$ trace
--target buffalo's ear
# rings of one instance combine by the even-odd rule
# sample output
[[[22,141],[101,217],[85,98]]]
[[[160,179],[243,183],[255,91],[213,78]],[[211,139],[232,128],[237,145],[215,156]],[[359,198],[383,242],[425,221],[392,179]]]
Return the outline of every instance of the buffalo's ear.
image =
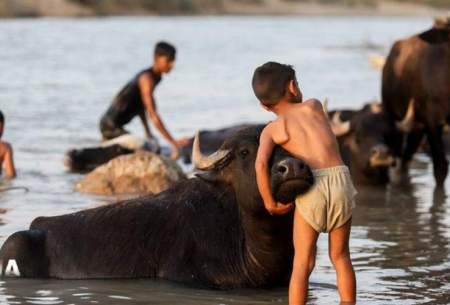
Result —
[[[198,177],[199,178],[208,182],[215,182],[218,180],[218,176],[217,172],[213,171],[196,171],[195,173],[194,171],[194,176]]]
[[[447,29],[439,29],[433,28],[419,35],[420,38],[425,41],[431,44],[435,44],[444,43],[449,41],[449,30]]]

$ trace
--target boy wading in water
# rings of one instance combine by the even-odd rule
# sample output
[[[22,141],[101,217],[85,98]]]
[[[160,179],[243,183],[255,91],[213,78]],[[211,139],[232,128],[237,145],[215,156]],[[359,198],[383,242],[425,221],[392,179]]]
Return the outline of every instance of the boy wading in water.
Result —
[[[298,196],[295,201],[293,237],[295,253],[289,289],[289,305],[306,304],[309,278],[315,263],[317,238],[320,232],[329,232],[329,255],[337,275],[337,285],[342,302],[354,303],[356,298],[356,281],[349,251],[349,238],[351,227],[351,219],[356,191],[352,183],[348,168],[343,164],[337,142],[321,104],[318,100],[312,99],[302,102],[302,94],[298,86],[294,69],[290,66],[269,61],[255,70],[252,82],[254,93],[265,109],[276,114],[277,118],[266,126],[262,132],[255,166],[258,186],[266,208],[270,214],[284,214],[289,212],[293,206],[277,203],[272,196],[268,171],[268,162],[275,145],[280,145],[292,155],[307,162],[312,169],[316,181],[314,186],[305,194]]]
[[[2,169],[6,170],[5,171],[5,177],[8,178],[13,178],[16,176],[16,172],[13,159],[13,151],[11,146],[9,143],[2,140],[1,139],[4,129],[5,121],[3,113],[0,110],[0,178],[2,174]]]
[[[175,47],[166,42],[160,42],[155,45],[153,66],[142,71],[135,76],[118,94],[100,121],[100,130],[104,140],[109,140],[128,133],[123,127],[131,121],[134,117],[139,116],[144,127],[147,138],[151,143],[155,143],[155,139],[151,133],[147,119],[147,115],[149,116],[154,125],[171,145],[172,149],[171,158],[176,160],[179,156],[179,147],[188,143],[186,139],[175,140],[165,126],[157,110],[156,104],[153,93],[155,89],[162,79],[162,75],[171,71],[174,64],[176,53]]]

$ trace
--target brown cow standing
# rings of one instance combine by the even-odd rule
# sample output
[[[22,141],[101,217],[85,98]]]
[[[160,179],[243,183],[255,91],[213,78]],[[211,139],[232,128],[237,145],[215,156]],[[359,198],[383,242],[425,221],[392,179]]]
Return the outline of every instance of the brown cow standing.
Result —
[[[430,147],[434,170],[435,181],[438,186],[442,186],[448,173],[448,163],[446,159],[442,136],[444,125],[450,122],[450,18],[443,20],[437,21],[432,28],[422,33],[403,40],[397,41],[392,47],[383,70],[382,85],[382,97],[383,107],[391,120],[401,119],[407,111],[410,101],[414,102],[415,114],[415,123],[411,128],[406,138],[406,142],[401,154],[402,168],[407,169],[409,162],[419,146],[424,135],[426,135]]]

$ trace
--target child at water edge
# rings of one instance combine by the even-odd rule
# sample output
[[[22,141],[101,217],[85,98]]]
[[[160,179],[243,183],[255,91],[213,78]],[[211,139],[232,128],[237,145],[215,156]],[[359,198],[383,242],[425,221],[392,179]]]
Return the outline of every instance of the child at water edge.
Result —
[[[255,165],[258,187],[266,208],[271,215],[288,213],[293,207],[292,203],[287,205],[275,202],[271,192],[268,170],[268,163],[275,145],[280,145],[292,155],[307,162],[311,167],[316,181],[311,190],[295,199],[293,238],[295,252],[289,288],[289,305],[305,304],[307,300],[309,277],[314,267],[316,254],[316,245],[319,232],[329,232],[329,255],[337,275],[337,285],[342,302],[354,303],[356,299],[356,281],[349,251],[349,244],[352,210],[356,193],[347,167],[343,164],[337,142],[321,104],[318,100],[311,99],[304,102],[297,81],[294,69],[290,66],[273,62],[269,62],[256,69],[253,76],[252,85],[255,94],[264,109],[276,114],[277,118],[266,126],[261,134],[259,147]]]
[[[7,142],[1,140],[3,134],[5,122],[5,119],[3,114],[0,110],[0,176],[2,173],[2,169],[6,170],[5,171],[5,177],[10,178],[14,178],[16,175],[16,171],[14,166],[13,157],[13,151],[11,145]]]

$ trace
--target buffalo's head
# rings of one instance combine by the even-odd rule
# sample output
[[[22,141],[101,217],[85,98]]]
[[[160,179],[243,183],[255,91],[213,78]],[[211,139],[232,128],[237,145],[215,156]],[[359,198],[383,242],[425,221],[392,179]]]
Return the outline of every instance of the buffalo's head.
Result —
[[[402,135],[410,131],[413,127],[414,111],[413,103],[411,103],[405,116],[402,121],[394,122],[388,119],[380,106],[376,106],[372,104],[367,105],[359,111],[355,111],[349,120],[345,121],[341,119],[341,113],[338,111],[334,112],[330,118],[331,125],[334,132],[338,138],[343,156],[352,169],[352,173],[358,180],[366,182],[387,182],[388,176],[388,169],[395,164],[395,156],[400,153],[402,141]]]
[[[197,176],[208,181],[216,183],[224,183],[231,186],[234,190],[242,208],[258,211],[264,208],[259,193],[256,182],[255,163],[259,142],[259,136],[264,126],[256,126],[243,129],[237,132],[223,143],[219,150],[212,154],[207,156],[203,155],[200,151],[200,140],[197,134],[193,146],[193,161],[195,166],[198,171]],[[313,185],[314,181],[311,170],[307,164],[301,160],[292,157],[284,150],[280,147],[275,147],[270,163],[270,175],[272,190],[275,199],[280,202],[285,203],[293,202],[297,195],[305,192]]]
[[[131,153],[134,151],[117,144],[106,147],[98,147],[79,149],[73,149],[68,151],[65,156],[64,160],[64,164],[68,170],[75,172],[85,172],[90,171],[94,169],[98,166],[103,164],[118,156]]]

